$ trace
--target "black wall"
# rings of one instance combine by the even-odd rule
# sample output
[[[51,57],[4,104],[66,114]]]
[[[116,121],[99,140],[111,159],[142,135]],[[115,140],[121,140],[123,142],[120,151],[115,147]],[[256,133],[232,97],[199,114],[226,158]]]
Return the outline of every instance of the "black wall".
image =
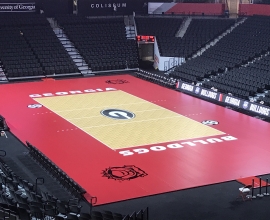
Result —
[[[71,0],[0,0],[0,3],[30,3],[35,2],[36,6],[36,12],[39,13],[40,11],[40,9],[42,9],[47,17],[52,17],[56,15],[57,14],[71,14],[73,11],[73,1]]]
[[[133,13],[133,11],[143,11],[144,0],[78,0],[78,14],[82,15],[93,16],[97,16],[102,15],[102,16],[115,14],[116,15],[129,15]],[[113,8],[113,4],[115,4],[117,8],[117,12],[114,12]]]
[[[78,13],[81,15],[93,16],[97,16],[101,15],[103,16],[116,14],[114,15],[129,15],[133,13],[133,11],[141,13],[147,13],[147,2],[152,0],[78,0]],[[41,8],[44,12],[47,17],[53,17],[58,14],[73,14],[73,0],[0,0],[0,3],[23,3],[36,2],[36,12],[39,13]],[[156,0],[152,2],[160,2],[158,1],[166,2],[170,2],[173,0]],[[117,8],[116,12],[113,11],[113,4],[115,4]]]
[[[71,0],[35,0],[39,2],[39,5],[42,10],[43,8],[44,14],[45,12],[46,17],[53,17],[58,14],[72,14],[73,12],[73,1]]]

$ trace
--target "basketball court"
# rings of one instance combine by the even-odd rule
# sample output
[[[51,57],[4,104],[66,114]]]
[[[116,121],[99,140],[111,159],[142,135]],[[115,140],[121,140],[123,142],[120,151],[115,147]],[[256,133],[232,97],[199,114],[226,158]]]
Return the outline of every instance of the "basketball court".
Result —
[[[12,132],[23,142],[28,141],[40,150],[80,185],[91,195],[97,197],[97,205],[195,187],[269,173],[270,139],[270,124],[262,121],[190,96],[145,81],[129,75],[115,75],[98,77],[61,80],[50,80],[35,82],[7,84],[0,86],[0,114],[4,116]]]

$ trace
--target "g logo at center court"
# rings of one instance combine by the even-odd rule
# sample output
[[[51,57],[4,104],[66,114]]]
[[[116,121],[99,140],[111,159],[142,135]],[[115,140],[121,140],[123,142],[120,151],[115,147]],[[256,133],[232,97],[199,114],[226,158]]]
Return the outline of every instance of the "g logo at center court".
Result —
[[[108,117],[114,119],[123,120],[127,120],[135,118],[135,114],[129,111],[118,109],[104,109],[106,110],[102,110],[101,113],[103,116]]]

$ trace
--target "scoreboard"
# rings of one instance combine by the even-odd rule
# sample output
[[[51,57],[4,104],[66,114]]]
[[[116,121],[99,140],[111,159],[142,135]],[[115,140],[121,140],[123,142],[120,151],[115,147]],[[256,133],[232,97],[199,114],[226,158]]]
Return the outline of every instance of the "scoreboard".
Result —
[[[142,35],[138,35],[137,37],[136,35],[137,42],[152,42],[152,44],[155,40],[154,36],[148,36]]]

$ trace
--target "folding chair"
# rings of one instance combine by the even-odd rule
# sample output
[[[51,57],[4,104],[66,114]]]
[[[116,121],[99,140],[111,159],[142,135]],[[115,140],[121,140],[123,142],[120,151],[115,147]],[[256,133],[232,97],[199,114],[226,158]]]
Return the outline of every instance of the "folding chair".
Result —
[[[246,185],[246,186],[239,188],[239,193],[240,193],[239,197],[241,197],[243,201],[250,200],[252,200],[252,196],[250,194],[252,187],[252,185]]]

